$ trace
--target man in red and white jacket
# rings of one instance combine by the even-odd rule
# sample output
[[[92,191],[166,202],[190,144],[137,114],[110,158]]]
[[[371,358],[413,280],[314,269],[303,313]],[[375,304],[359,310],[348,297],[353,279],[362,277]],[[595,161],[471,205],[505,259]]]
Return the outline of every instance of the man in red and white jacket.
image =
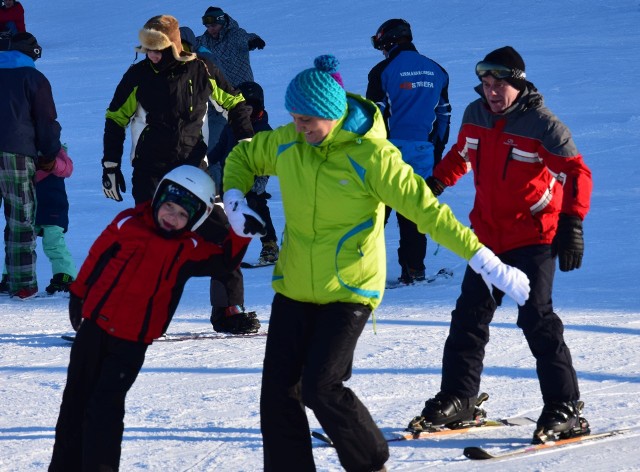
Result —
[[[552,291],[556,256],[562,272],[580,268],[584,250],[582,221],[589,209],[592,186],[591,173],[577,149],[567,128],[543,103],[543,99],[533,84],[526,80],[524,60],[512,47],[506,46],[490,53],[475,68],[481,83],[476,89],[481,97],[466,108],[456,143],[437,166],[427,182],[436,196],[448,186],[452,186],[466,173],[473,171],[476,194],[470,220],[479,240],[494,251],[502,261],[522,270],[532,283],[529,300],[519,308],[518,325],[523,331],[535,358],[544,405],[536,434],[565,432],[579,426],[579,388],[569,349],[563,340],[563,324],[552,308]],[[468,268],[462,283],[462,292],[452,313],[451,331],[445,344],[441,390],[436,397],[427,401],[421,417],[423,421],[439,425],[472,418],[479,387],[485,347],[489,339],[489,324],[504,295],[496,291],[492,294],[478,274]]]

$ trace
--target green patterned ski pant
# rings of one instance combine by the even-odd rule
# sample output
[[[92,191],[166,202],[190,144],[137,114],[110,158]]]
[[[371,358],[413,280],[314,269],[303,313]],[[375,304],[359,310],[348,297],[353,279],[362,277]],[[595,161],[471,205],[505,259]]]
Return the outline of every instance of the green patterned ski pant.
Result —
[[[36,168],[34,158],[19,154],[0,152],[0,192],[3,202],[6,221],[4,236],[5,244],[5,261],[9,279],[9,290],[11,294],[23,287],[37,287],[36,268],[36,241],[35,224],[36,204],[34,178]]]

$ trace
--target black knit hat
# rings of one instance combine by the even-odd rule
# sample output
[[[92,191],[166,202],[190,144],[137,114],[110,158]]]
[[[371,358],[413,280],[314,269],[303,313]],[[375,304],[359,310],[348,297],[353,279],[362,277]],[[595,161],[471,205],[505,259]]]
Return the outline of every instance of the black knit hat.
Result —
[[[513,70],[515,77],[508,77],[504,79],[514,87],[521,91],[525,89],[527,85],[524,72],[525,72],[525,64],[520,54],[511,46],[506,46],[495,50],[486,55],[482,62],[498,64]],[[522,74],[518,74],[518,72],[522,72]]]
[[[6,50],[13,50],[18,51],[31,57],[34,61],[40,58],[42,53],[42,47],[37,42],[36,38],[31,33],[25,32],[21,32],[12,36],[2,48]]]
[[[225,25],[227,20],[225,19],[227,18],[225,13],[220,7],[214,6],[209,6],[202,18],[203,25],[214,24],[218,24]]]

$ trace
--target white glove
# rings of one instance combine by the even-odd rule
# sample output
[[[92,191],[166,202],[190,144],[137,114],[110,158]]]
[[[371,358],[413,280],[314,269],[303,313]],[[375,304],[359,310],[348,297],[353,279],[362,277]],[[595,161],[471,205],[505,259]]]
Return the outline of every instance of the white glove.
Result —
[[[266,226],[261,217],[248,206],[242,192],[237,189],[231,189],[224,192],[223,199],[224,209],[230,224],[233,230],[237,235],[250,238],[254,238],[261,237],[266,235]]]
[[[505,264],[487,247],[482,247],[469,261],[469,266],[482,277],[491,292],[493,285],[516,301],[518,305],[523,305],[529,297],[530,287],[528,277],[521,270]]]

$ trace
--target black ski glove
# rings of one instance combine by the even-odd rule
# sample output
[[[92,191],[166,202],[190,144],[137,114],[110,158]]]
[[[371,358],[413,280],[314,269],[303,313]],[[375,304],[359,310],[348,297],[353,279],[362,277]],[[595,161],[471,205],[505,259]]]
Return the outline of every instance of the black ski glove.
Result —
[[[559,260],[559,267],[561,271],[565,272],[580,268],[584,252],[583,226],[582,221],[579,217],[565,214],[560,214],[556,235],[552,244],[552,253],[554,257],[557,255]]]
[[[434,195],[437,197],[441,195],[446,188],[446,185],[438,179],[432,176],[430,176],[426,178],[426,182],[429,187]]]
[[[82,322],[82,313],[83,299],[77,296],[70,292],[69,307],[69,316],[72,327],[77,332]]]
[[[261,38],[259,37],[255,37],[257,38],[251,39],[248,43],[248,47],[250,51],[257,49],[262,50],[266,45],[265,41]]]

